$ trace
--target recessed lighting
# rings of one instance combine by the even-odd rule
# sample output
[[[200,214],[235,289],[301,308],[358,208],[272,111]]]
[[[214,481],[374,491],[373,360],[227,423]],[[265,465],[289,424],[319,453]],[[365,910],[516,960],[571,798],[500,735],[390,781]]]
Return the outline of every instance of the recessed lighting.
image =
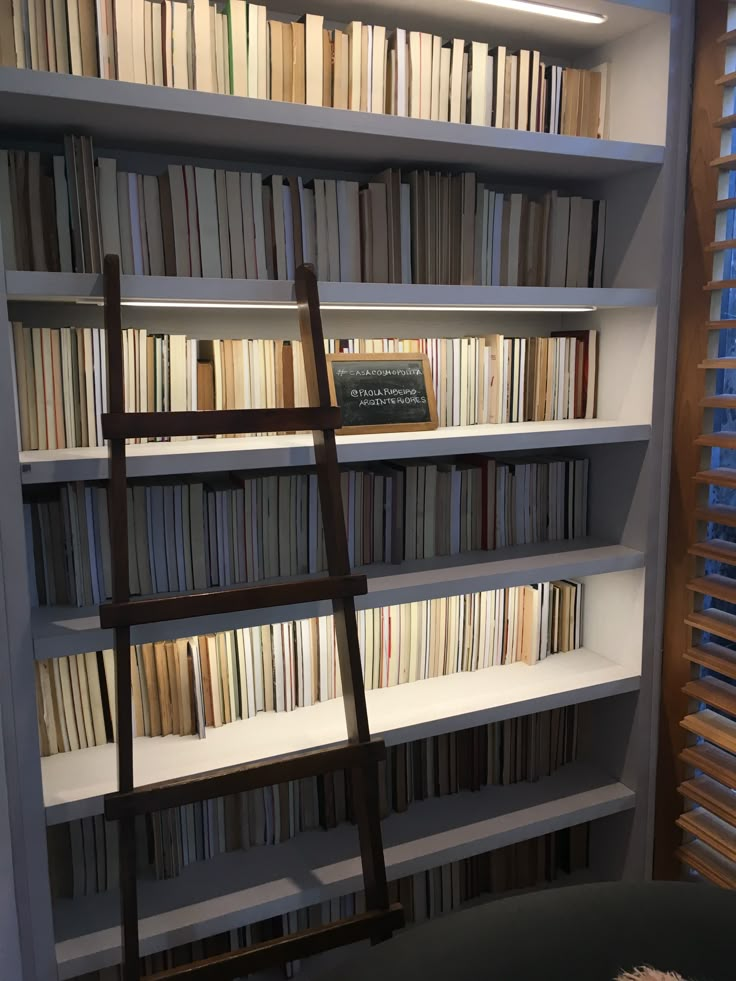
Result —
[[[472,2],[483,3],[489,5],[523,12],[573,21],[594,25],[600,25],[608,19],[606,15],[543,3],[532,0],[472,0]]]

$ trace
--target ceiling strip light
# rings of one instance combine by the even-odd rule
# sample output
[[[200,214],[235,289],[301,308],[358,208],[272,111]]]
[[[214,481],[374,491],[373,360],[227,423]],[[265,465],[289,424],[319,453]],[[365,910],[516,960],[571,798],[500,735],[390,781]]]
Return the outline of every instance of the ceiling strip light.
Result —
[[[562,313],[592,312],[598,308],[591,305],[556,305],[542,304],[538,305],[454,304],[441,305],[375,304],[347,304],[323,302],[321,306],[324,312],[400,312],[404,313],[451,312]],[[293,311],[297,308],[295,303],[281,302],[229,302],[136,300],[122,300],[121,306],[143,308],[196,309],[279,311],[286,310]],[[92,301],[98,305],[100,301]]]
[[[600,25],[607,20],[606,15],[557,6],[530,0],[472,0],[475,2],[497,7],[515,10],[520,12],[552,17],[593,25]]]

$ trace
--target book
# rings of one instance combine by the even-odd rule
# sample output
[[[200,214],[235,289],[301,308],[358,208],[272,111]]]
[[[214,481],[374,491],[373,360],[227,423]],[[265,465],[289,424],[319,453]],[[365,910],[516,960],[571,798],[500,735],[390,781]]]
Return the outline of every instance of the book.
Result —
[[[103,246],[120,251],[123,273],[287,279],[308,252],[324,280],[499,285],[548,285],[593,286],[602,283],[606,222],[606,203],[554,192],[505,194],[479,182],[474,174],[386,171],[377,178],[387,185],[386,221],[379,220],[370,241],[360,239],[359,194],[376,182],[289,179],[274,175],[171,165],[161,175],[125,173],[113,158],[102,158],[96,165],[89,138],[68,136],[64,158],[16,152],[0,156],[0,206],[11,215],[2,235],[9,241],[12,228],[14,265],[28,269],[94,271],[100,269]],[[238,211],[234,181],[241,181],[240,218],[230,211],[229,200]],[[383,255],[388,257],[390,281],[385,279]],[[405,262],[405,243],[410,244],[411,262]]]

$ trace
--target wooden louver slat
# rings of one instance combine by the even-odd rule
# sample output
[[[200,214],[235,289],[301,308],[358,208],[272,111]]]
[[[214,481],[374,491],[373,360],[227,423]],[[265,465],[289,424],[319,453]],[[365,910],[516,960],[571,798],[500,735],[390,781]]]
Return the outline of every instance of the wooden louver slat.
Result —
[[[706,359],[699,364],[698,368],[704,370],[728,370],[736,368],[736,358],[728,357]],[[726,286],[724,281],[714,287],[718,289],[725,288],[736,288],[736,279]]]
[[[707,320],[704,326],[709,330],[719,330],[736,328],[736,319],[727,319],[723,320]]]
[[[695,512],[695,517],[698,522],[731,527],[736,527],[736,507],[728,505],[716,505],[709,507],[698,507]]]
[[[736,198],[724,198],[716,200],[714,206],[714,210],[718,211],[729,210],[736,208]]]
[[[683,688],[683,692],[690,697],[732,716],[736,716],[736,689],[726,681],[710,677],[706,677],[695,680],[691,680]]]
[[[704,878],[718,887],[736,889],[736,867],[708,846],[699,841],[692,841],[678,849],[677,856],[684,865],[698,872]]]
[[[711,243],[706,247],[706,251],[710,253],[716,253],[733,249],[736,249],[736,239],[729,239],[727,240],[715,241]],[[734,159],[736,162],[736,155],[734,155]]]
[[[710,596],[731,603],[736,603],[736,581],[721,575],[708,575],[691,580],[688,584],[688,590],[704,596]]]
[[[678,793],[687,800],[706,809],[720,819],[732,826],[736,826],[736,793],[722,786],[717,782],[706,776],[700,776],[684,782],[678,787]]]
[[[697,630],[714,634],[726,640],[736,641],[736,616],[717,610],[709,609],[704,611],[699,611],[689,614],[685,621],[687,625]]]
[[[728,30],[719,36],[716,43],[723,44],[732,44],[736,43],[736,30]]]
[[[683,813],[677,821],[678,826],[708,845],[730,861],[736,862],[736,830],[714,815],[703,809],[700,808]]]
[[[715,84],[718,86],[732,86],[736,85],[736,71],[732,72],[726,73],[716,79]]]
[[[716,158],[710,162],[710,166],[716,168],[726,171],[730,171],[736,169],[736,154],[731,154]]]
[[[706,774],[724,786],[736,791],[736,758],[718,748],[707,743],[702,743],[684,748],[679,757],[682,763]]]
[[[692,663],[736,680],[736,652],[715,643],[707,643],[702,645],[689,647],[683,656]]]
[[[736,723],[707,709],[687,716],[679,722],[682,728],[731,753],[736,753]]]
[[[699,402],[699,406],[703,408],[723,409],[736,408],[736,396],[720,394],[703,397]]]
[[[706,559],[711,559],[725,564],[736,565],[736,543],[732,543],[721,539],[710,539],[712,540],[697,542],[689,547],[689,554],[694,556]]]
[[[736,527],[736,507],[725,505],[713,505],[715,506],[700,508],[696,509],[695,514],[697,521],[732,527]]]
[[[696,445],[713,448],[730,449],[736,449],[736,433],[723,432],[717,433],[703,434],[695,440]]]
[[[731,128],[736,125],[736,115],[730,114],[720,118],[715,122],[715,126],[719,128]]]
[[[736,489],[736,469],[722,467],[698,472],[694,476],[695,482],[732,489]]]

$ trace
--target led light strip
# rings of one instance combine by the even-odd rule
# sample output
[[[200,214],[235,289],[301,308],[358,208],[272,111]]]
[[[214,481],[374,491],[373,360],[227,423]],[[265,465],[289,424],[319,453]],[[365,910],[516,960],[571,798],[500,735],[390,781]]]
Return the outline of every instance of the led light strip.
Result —
[[[600,25],[608,19],[606,15],[541,3],[534,0],[471,0],[474,2],[517,11],[568,20],[593,25]]]
[[[382,304],[348,304],[323,302],[321,306],[323,311],[329,312],[333,311],[422,313],[427,312],[485,312],[564,313],[593,312],[598,308],[590,305],[531,305],[459,304],[437,305]],[[141,308],[194,309],[295,311],[297,303],[281,302],[218,302],[146,300],[121,300],[121,306]],[[100,300],[79,302],[90,302],[100,306]]]

